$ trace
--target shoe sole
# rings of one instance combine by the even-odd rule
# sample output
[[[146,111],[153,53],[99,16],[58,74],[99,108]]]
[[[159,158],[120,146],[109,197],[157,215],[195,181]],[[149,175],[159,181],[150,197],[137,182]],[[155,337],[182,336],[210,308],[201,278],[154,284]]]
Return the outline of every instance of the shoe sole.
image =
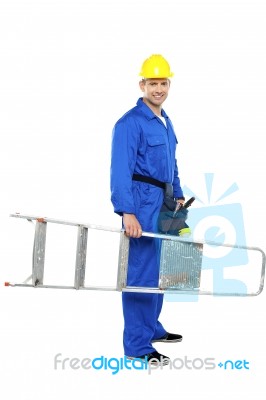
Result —
[[[168,343],[175,343],[180,342],[182,341],[182,337],[181,339],[168,340],[164,339],[153,340],[151,343],[159,342]]]

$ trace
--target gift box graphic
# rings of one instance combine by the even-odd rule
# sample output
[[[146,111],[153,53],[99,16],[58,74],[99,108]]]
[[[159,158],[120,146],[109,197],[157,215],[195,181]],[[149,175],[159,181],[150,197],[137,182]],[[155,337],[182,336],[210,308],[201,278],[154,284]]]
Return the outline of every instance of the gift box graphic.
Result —
[[[187,221],[192,231],[191,239],[196,240],[200,238],[204,241],[217,243],[223,245],[223,244],[240,245],[246,246],[246,243],[242,209],[240,203],[234,203],[225,205],[209,206],[189,210],[189,216]],[[223,247],[207,245],[209,247],[203,257],[202,269],[215,268],[222,268],[243,265],[248,263],[247,251],[243,250],[241,252],[235,247]]]
[[[202,258],[202,270],[212,270],[213,274],[213,292],[220,292],[226,291],[246,293],[247,289],[243,281],[237,280],[232,280],[224,279],[224,269],[228,267],[236,267],[248,264],[248,255],[247,250],[243,249],[239,250],[236,246],[246,246],[246,241],[244,223],[242,208],[240,203],[231,203],[221,204],[222,200],[238,190],[238,186],[234,183],[217,199],[214,202],[211,200],[214,174],[210,173],[205,173],[205,182],[208,202],[204,202],[188,187],[183,188],[184,195],[187,197],[194,196],[198,202],[203,205],[199,207],[191,207],[188,214],[187,223],[191,229],[192,233],[190,237],[193,241],[201,240],[221,244],[213,246],[208,244],[204,244],[204,250]],[[172,295],[167,297],[169,301],[195,301],[197,296],[184,296]],[[234,247],[227,247],[222,245],[229,244]]]

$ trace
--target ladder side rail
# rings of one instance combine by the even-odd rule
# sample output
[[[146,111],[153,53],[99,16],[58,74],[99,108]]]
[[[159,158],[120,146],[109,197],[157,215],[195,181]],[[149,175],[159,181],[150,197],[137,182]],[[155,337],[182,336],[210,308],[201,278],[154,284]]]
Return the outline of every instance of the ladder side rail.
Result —
[[[90,229],[102,230],[107,231],[119,233],[121,232],[121,229],[119,228],[105,226],[94,224],[78,222],[70,221],[63,220],[44,217],[33,216],[25,215],[18,213],[14,213],[16,214],[11,214],[8,216],[21,219],[25,219],[33,221],[35,220],[37,221],[41,220],[41,221],[49,223],[53,223],[80,227],[78,226],[83,226]]]

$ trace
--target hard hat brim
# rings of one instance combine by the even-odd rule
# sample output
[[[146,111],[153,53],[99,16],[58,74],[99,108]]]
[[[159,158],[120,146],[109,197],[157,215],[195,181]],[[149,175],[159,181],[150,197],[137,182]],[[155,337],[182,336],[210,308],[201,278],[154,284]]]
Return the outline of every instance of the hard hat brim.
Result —
[[[156,79],[156,78],[160,79],[158,78],[163,79],[172,78],[174,75],[174,73],[170,73],[168,76],[162,75],[154,75],[156,74],[152,75],[146,76],[141,72],[140,71],[139,76],[140,76],[145,79]]]

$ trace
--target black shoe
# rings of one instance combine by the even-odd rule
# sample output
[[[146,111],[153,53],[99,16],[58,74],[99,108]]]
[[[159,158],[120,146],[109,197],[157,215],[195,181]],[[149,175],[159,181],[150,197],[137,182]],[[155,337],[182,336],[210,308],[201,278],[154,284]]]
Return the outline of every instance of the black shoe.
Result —
[[[157,352],[158,351],[154,351],[154,352],[143,355],[142,356],[134,357],[127,356],[128,359],[134,360],[139,359],[143,361],[147,361],[150,363],[148,364],[159,365],[165,365],[169,364],[170,360],[170,358]]]
[[[174,343],[177,342],[181,342],[183,338],[182,336],[178,334],[166,333],[163,337],[156,339],[152,340],[152,344],[154,342]]]

